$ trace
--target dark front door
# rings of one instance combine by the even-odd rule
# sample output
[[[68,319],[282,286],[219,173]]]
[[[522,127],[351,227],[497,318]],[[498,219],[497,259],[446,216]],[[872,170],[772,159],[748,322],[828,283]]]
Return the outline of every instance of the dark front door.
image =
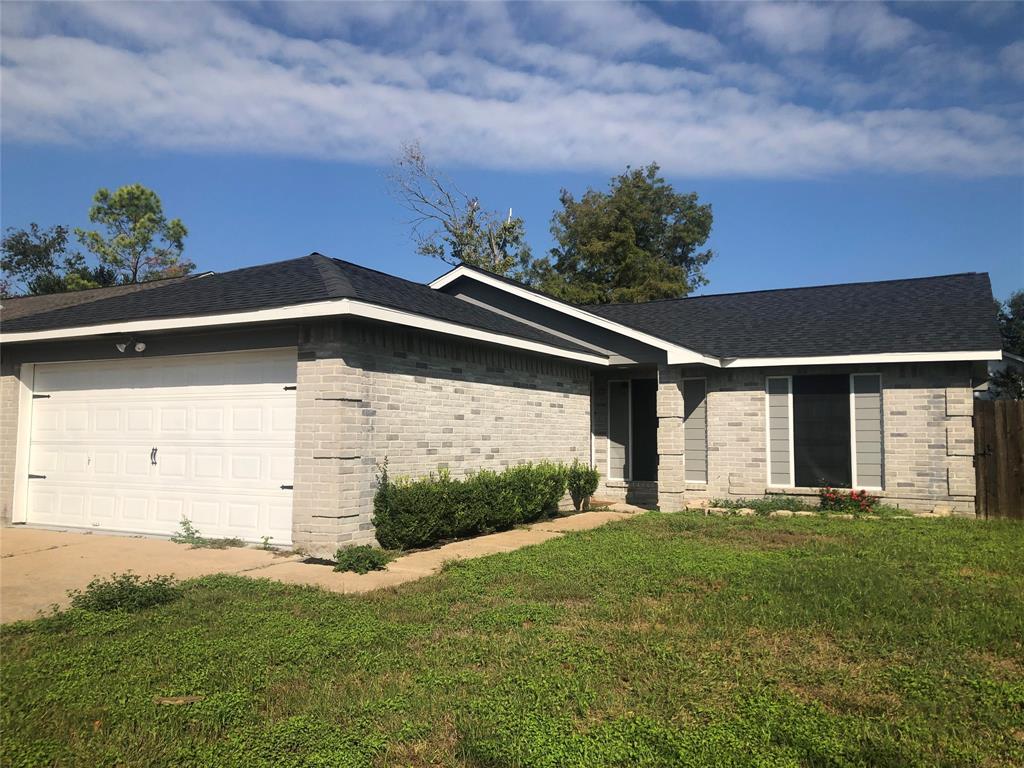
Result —
[[[658,424],[656,403],[657,399],[657,381],[653,379],[633,379],[632,384],[632,448],[633,464],[631,480],[648,481],[657,481],[657,432]]]
[[[852,483],[850,429],[849,377],[844,375],[793,376],[793,415],[795,482],[799,487],[820,487],[826,485],[848,489]]]

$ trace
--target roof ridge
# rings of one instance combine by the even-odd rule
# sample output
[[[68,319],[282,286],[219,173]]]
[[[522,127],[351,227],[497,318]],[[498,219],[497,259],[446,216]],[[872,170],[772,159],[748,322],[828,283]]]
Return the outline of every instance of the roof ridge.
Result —
[[[775,293],[832,288],[912,282],[978,275],[988,276],[988,272],[972,272],[965,272],[905,278],[897,278],[874,281],[859,281],[843,283],[834,283],[767,289],[759,289],[747,291],[735,291],[673,298],[657,299],[644,302],[614,302],[603,304],[597,304],[577,305],[584,309],[614,306],[641,306],[658,303],[674,302],[727,296]]]
[[[369,272],[380,275],[393,280],[397,280],[423,288],[429,288],[429,284],[409,279],[347,260],[329,256],[328,257],[315,251],[312,255],[318,256],[336,264],[341,264],[354,267]]]
[[[311,260],[318,272],[322,282],[329,296],[333,298],[353,298],[355,292],[351,282],[340,270],[336,261],[317,252],[313,252],[304,258]]]

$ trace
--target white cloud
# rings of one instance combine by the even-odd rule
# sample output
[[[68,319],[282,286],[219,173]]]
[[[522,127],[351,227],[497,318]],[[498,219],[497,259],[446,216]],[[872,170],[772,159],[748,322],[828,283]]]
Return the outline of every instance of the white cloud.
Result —
[[[765,2],[747,5],[741,17],[743,25],[749,34],[769,48],[788,53],[798,53],[808,51],[822,51],[832,37],[833,12],[827,7],[805,3],[771,3]]]
[[[933,108],[912,99],[894,100],[892,84],[824,70],[799,76],[799,57],[774,68],[730,55],[730,46],[705,32],[676,27],[645,9],[615,5],[500,6],[285,6],[77,4],[20,9],[16,25],[4,23],[2,87],[4,141],[132,144],[174,150],[276,153],[376,163],[389,160],[402,142],[418,137],[437,163],[506,169],[610,169],[657,160],[669,174],[787,176],[864,170],[974,174],[1012,174],[1024,157],[1019,114],[975,107]],[[839,33],[866,52],[896,45],[898,26],[878,25],[875,11],[813,6],[831,19],[844,13],[854,20]],[[822,33],[812,23],[781,46],[800,54],[818,49]],[[932,62],[949,52],[924,46],[915,56]],[[870,110],[863,103],[891,99]]]
[[[1002,65],[1009,74],[1017,80],[1024,81],[1024,41],[1018,41],[1003,48],[1000,53],[1000,61]]]
[[[838,45],[869,53],[888,50],[905,43],[920,32],[917,25],[904,17],[894,14],[883,4],[875,2],[837,3],[781,2],[754,2],[742,4],[724,4],[716,7],[717,12],[733,22],[731,27],[742,30],[751,38],[774,51],[789,54],[821,52],[830,46]]]

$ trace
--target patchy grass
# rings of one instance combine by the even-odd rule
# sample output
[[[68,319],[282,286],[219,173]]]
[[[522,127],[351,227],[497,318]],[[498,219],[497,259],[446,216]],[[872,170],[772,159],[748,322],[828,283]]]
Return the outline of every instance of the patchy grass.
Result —
[[[0,682],[0,765],[338,766],[1008,766],[1024,764],[1024,526],[1004,522],[717,518],[653,513],[516,552],[457,563],[431,579],[363,596],[348,596],[222,575],[187,583],[179,600],[135,613],[70,611],[56,618],[5,627]],[[157,702],[184,696],[203,698],[172,707]]]

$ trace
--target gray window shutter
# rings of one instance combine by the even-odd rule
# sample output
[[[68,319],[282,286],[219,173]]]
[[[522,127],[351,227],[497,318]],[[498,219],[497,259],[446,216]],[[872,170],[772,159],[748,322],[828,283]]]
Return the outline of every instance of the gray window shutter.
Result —
[[[864,488],[882,488],[883,447],[882,434],[881,387],[880,374],[856,374],[852,376],[853,418],[856,477],[856,486]]]
[[[768,424],[767,435],[770,484],[777,486],[788,486],[792,485],[791,448],[790,435],[791,431],[790,394],[791,379],[783,377],[769,377],[766,384],[767,392],[767,412]]]
[[[685,478],[686,482],[707,483],[707,438],[706,381],[702,379],[688,379],[683,382],[684,410],[684,440]]]

